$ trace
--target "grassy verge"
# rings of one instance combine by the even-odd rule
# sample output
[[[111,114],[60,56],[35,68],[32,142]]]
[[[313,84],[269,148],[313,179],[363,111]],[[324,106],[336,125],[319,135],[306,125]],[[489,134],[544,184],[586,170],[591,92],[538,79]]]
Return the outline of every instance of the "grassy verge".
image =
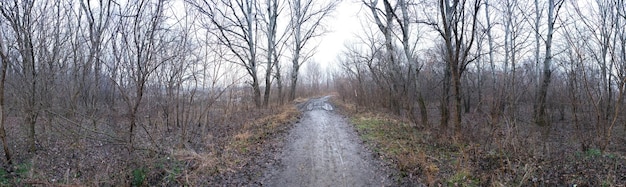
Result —
[[[300,112],[294,105],[286,105],[279,108],[272,113],[245,123],[241,128],[237,129],[231,137],[227,137],[226,142],[219,149],[224,150],[218,153],[214,152],[198,153],[185,150],[178,151],[175,157],[179,162],[188,163],[191,165],[178,173],[187,176],[178,178],[204,178],[207,176],[215,176],[224,175],[241,172],[255,160],[267,147],[265,144],[275,139],[276,135],[285,132],[289,127],[300,116]],[[200,185],[218,185],[221,181],[214,181],[214,184],[210,180],[208,184],[200,183],[194,183]],[[182,184],[195,184],[192,182],[187,182],[183,181]]]
[[[440,144],[436,142],[429,132],[420,131],[406,122],[397,120],[399,118],[379,113],[365,112],[356,112],[352,105],[333,99],[333,103],[338,106],[342,112],[350,117],[351,121],[361,138],[372,151],[381,156],[383,160],[395,167],[399,171],[401,183],[426,183],[431,186],[436,184],[446,186],[479,186],[480,181],[471,175],[471,170],[465,163],[471,146],[458,144]]]
[[[343,114],[349,116],[356,130],[369,149],[377,154],[399,171],[399,183],[414,186],[418,184],[425,184],[429,186],[624,186],[626,178],[626,159],[622,152],[616,151],[603,153],[598,149],[590,149],[583,152],[572,149],[557,147],[572,144],[568,142],[551,145],[550,149],[558,149],[554,154],[541,152],[546,144],[536,137],[528,137],[516,135],[503,135],[493,136],[477,133],[481,137],[476,138],[447,136],[436,130],[418,129],[414,127],[400,117],[387,114],[381,111],[373,112],[362,108],[358,110],[354,105],[344,103],[334,97],[333,102]],[[477,129],[465,129],[464,136],[476,134]]]
[[[245,154],[253,149],[260,148],[258,146],[278,134],[285,131],[293,121],[295,121],[300,114],[296,107],[292,105],[287,105],[282,107],[278,113],[270,115],[264,117],[248,123],[244,125],[242,129],[230,140],[230,144],[227,144],[226,149],[238,154]]]

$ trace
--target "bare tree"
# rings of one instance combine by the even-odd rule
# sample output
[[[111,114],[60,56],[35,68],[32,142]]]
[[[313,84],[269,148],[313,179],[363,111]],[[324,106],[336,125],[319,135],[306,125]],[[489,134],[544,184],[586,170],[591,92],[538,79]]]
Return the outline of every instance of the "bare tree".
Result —
[[[35,126],[39,113],[37,93],[37,74],[38,74],[33,43],[34,33],[34,22],[36,18],[34,14],[35,2],[33,1],[27,1],[21,2],[16,0],[12,2],[3,1],[0,11],[12,29],[15,38],[17,43],[17,47],[21,58],[21,64],[16,67],[21,67],[19,72],[23,82],[24,87],[20,87],[23,94],[21,94],[23,103],[22,109],[25,116],[24,121],[28,128],[28,143],[30,152],[34,152],[36,148]]]
[[[492,22],[492,14],[490,13],[490,9],[493,5],[489,3],[489,0],[485,0],[485,11],[486,33],[488,45],[488,58],[491,74],[492,83],[491,84],[491,92],[495,95],[498,91],[497,92],[498,87],[497,86],[496,69],[494,61],[495,57],[494,53],[497,52],[492,31],[495,26]],[[492,125],[495,125],[499,118],[502,112],[502,101],[501,97],[494,97],[492,102],[490,111],[493,121]]]
[[[316,5],[314,0],[289,0],[291,15],[290,25],[293,38],[292,55],[293,55],[292,62],[290,91],[289,96],[289,101],[294,100],[296,95],[296,89],[298,81],[298,76],[301,65],[309,58],[311,54],[308,54],[303,51],[308,45],[311,39],[322,35],[325,31],[322,25],[322,21],[328,17],[340,1],[332,1],[329,3],[321,5]]]
[[[528,26],[526,23],[528,22],[522,11],[526,9],[527,5],[523,1],[513,0],[507,0],[500,3],[504,33],[504,57],[503,72],[505,76],[501,84],[502,89],[497,97],[498,98],[503,101],[498,104],[496,111],[503,111],[508,112],[510,119],[513,119],[513,124],[516,124],[517,102],[523,90],[518,88],[521,86],[516,85],[518,76],[517,67],[522,54],[526,53],[526,48],[528,39],[532,34],[526,30]]]
[[[279,18],[282,12],[282,8],[281,3],[284,1],[276,0],[266,0],[265,6],[266,10],[265,12],[261,11],[265,14],[265,19],[263,19],[265,36],[267,40],[266,58],[265,83],[264,99],[263,103],[264,107],[267,107],[269,103],[273,78],[277,80],[279,100],[282,102],[282,84],[280,60],[282,56],[282,48],[284,45],[284,39],[286,39],[288,33],[287,30],[282,30],[278,28],[278,24]],[[271,72],[275,72],[274,76]]]
[[[135,129],[138,123],[138,113],[144,97],[146,85],[152,74],[156,71],[158,67],[172,58],[168,56],[160,56],[159,51],[165,50],[169,41],[164,39],[162,26],[165,19],[163,13],[165,1],[161,0],[154,2],[143,0],[133,3],[129,3],[124,7],[120,7],[119,13],[121,14],[117,23],[116,34],[120,38],[115,38],[114,55],[122,73],[119,77],[111,77],[115,81],[122,98],[127,106],[127,114],[130,123],[128,133],[128,147],[131,154],[134,150],[134,141]]]
[[[279,104],[282,105],[284,104],[284,93],[283,89],[284,85],[283,81],[284,79],[283,75],[282,65],[280,60],[287,46],[286,40],[288,36],[288,32],[286,31],[282,38],[277,41],[275,40],[277,44],[274,49],[275,49],[273,53],[273,58],[275,71],[274,78],[276,79]]]
[[[278,11],[279,13],[278,6],[278,0],[266,0],[267,13],[267,24],[266,22],[267,29],[266,33],[267,41],[267,53],[266,57],[267,61],[265,79],[265,88],[263,106],[267,107],[269,102],[271,85],[272,76],[271,75],[274,66],[276,62],[273,60],[275,59],[274,55],[276,47],[276,39],[277,25]]]
[[[552,69],[552,61],[553,57],[552,50],[552,45],[554,32],[554,28],[556,21],[556,17],[558,14],[560,8],[563,4],[564,0],[560,0],[556,3],[555,0],[549,0],[548,5],[548,13],[547,18],[548,27],[546,36],[544,40],[545,44],[545,51],[543,63],[541,83],[537,89],[536,100],[534,108],[534,118],[536,123],[541,126],[545,126],[549,124],[549,122],[546,116],[546,104],[548,87],[551,81]],[[535,28],[537,33],[539,32],[539,28]],[[537,16],[537,22],[539,22],[539,16]]]
[[[87,24],[85,30],[81,30],[81,25],[77,25],[78,29],[84,32],[80,32],[87,40],[84,44],[87,48],[87,56],[83,63],[83,70],[82,70],[78,87],[73,95],[82,95],[84,106],[86,110],[86,115],[92,118],[92,123],[96,124],[98,113],[101,110],[98,104],[103,101],[102,89],[103,77],[103,57],[102,59],[105,40],[105,32],[109,29],[113,4],[112,0],[100,1],[98,5],[94,5],[94,2],[81,0],[80,3],[80,13],[84,14],[86,23]],[[77,42],[75,50],[81,50],[82,43]],[[77,24],[81,24],[80,20]],[[78,97],[70,97],[73,99]]]
[[[338,56],[342,68],[346,73],[346,77],[357,80],[350,82],[351,87],[346,94],[349,94],[350,98],[354,98],[357,105],[368,107],[377,106],[383,99],[389,97],[383,93],[385,93],[384,83],[380,79],[380,72],[376,61],[382,51],[383,46],[376,36],[371,28],[364,28],[366,36],[360,36],[358,40],[351,43],[345,44],[345,49],[339,58]],[[372,91],[378,89],[378,93],[380,97],[375,96]]]
[[[203,77],[206,70],[203,61],[208,61],[193,53],[199,46],[192,38],[195,25],[195,20],[192,16],[180,15],[174,15],[171,19],[176,20],[173,25],[167,24],[168,29],[162,38],[166,42],[167,50],[159,51],[162,56],[166,58],[162,65],[159,67],[155,73],[159,81],[154,85],[155,89],[151,90],[159,95],[164,91],[165,96],[159,98],[159,105],[162,109],[164,115],[166,128],[170,129],[171,126],[178,127],[180,133],[179,138],[178,147],[183,148],[184,144],[188,139],[190,134],[193,130],[195,122],[200,120],[203,112],[197,112],[205,110],[195,110],[196,104],[202,105],[206,103],[195,102],[201,98],[205,90]],[[186,11],[192,8],[185,5]],[[208,53],[207,58],[212,54]]]
[[[624,1],[617,0],[615,4],[617,14],[616,23],[617,26],[615,27],[617,30],[615,38],[616,42],[620,47],[617,48],[615,53],[616,59],[620,59],[622,63],[616,63],[616,69],[618,69],[617,73],[617,77],[618,85],[622,85],[623,88],[626,83],[626,31],[623,29],[618,29],[626,27],[626,9]],[[624,123],[624,131],[626,131],[626,123]],[[626,92],[622,90],[621,92]],[[622,103],[617,103],[620,104]]]
[[[444,41],[444,60],[449,68],[452,92],[454,100],[454,105],[453,110],[455,115],[453,119],[456,133],[460,133],[461,127],[461,102],[462,98],[461,87],[461,76],[466,69],[468,64],[476,59],[471,56],[471,50],[474,44],[477,32],[477,17],[481,4],[481,0],[476,0],[468,2],[470,0],[455,0],[453,1],[439,0],[439,10],[441,21],[441,25],[435,25],[436,29]]]
[[[404,52],[408,65],[409,76],[408,80],[414,81],[414,86],[417,100],[420,111],[421,121],[422,125],[429,126],[428,117],[428,113],[425,101],[422,92],[422,88],[419,77],[422,66],[414,57],[414,47],[411,47],[410,41],[411,32],[410,34],[411,26],[411,17],[409,14],[409,6],[410,2],[407,0],[401,0],[398,2],[401,10],[401,17],[395,16],[396,17],[401,28],[402,38],[402,43]],[[409,106],[412,110],[413,105]],[[411,74],[415,74],[412,78]]]
[[[244,67],[252,80],[251,84],[254,94],[254,102],[256,107],[262,107],[261,93],[259,84],[258,71],[259,63],[257,59],[258,22],[257,13],[257,0],[187,0],[187,2],[193,5],[203,14],[208,17],[210,24],[218,28],[206,30],[217,37],[220,45],[229,49],[232,54],[225,59]]]
[[[618,62],[620,58],[619,52],[621,32],[623,32],[623,23],[620,23],[621,20],[619,7],[619,1],[598,0],[593,2],[593,6],[587,6],[583,8],[577,3],[572,3],[573,9],[572,18],[565,20],[573,20],[577,23],[581,23],[585,26],[573,26],[565,32],[569,43],[575,43],[574,40],[582,47],[577,52],[580,59],[582,66],[585,71],[599,73],[598,75],[588,79],[582,79],[585,83],[584,87],[588,97],[586,105],[594,106],[595,116],[590,119],[595,119],[596,135],[601,140],[600,147],[604,151],[610,141],[610,137],[613,130],[614,124],[617,120],[615,116],[619,114],[621,107],[619,106],[622,101],[623,77],[620,73],[623,69]],[[587,65],[583,64],[587,60],[582,56],[589,56],[588,58],[595,62]],[[583,149],[587,149],[588,145],[583,144]],[[617,92],[613,89],[617,88]]]
[[[6,135],[5,127],[6,117],[5,90],[6,76],[8,65],[10,61],[8,54],[8,46],[6,46],[4,32],[0,32],[0,58],[1,62],[0,71],[0,139],[2,142],[3,149],[5,154],[5,158],[8,164],[12,164],[11,153],[7,140]],[[1,24],[0,27],[4,27]]]
[[[390,89],[389,93],[391,94],[390,101],[391,109],[400,114],[401,109],[400,102],[400,98],[402,95],[406,95],[404,91],[406,81],[402,75],[399,58],[397,57],[394,42],[393,24],[396,18],[401,19],[397,16],[395,16],[395,9],[388,0],[383,0],[384,11],[381,11],[377,8],[378,0],[374,0],[369,2],[363,2],[370,10],[377,26],[384,37],[384,42],[387,60],[385,68],[390,70],[386,72],[390,78]],[[408,29],[408,25],[404,25],[402,21],[398,21],[398,23],[402,28],[403,39],[402,37],[403,45],[405,40],[406,40],[408,46]],[[383,16],[384,16],[384,20],[379,17]],[[407,52],[409,49],[405,49]]]

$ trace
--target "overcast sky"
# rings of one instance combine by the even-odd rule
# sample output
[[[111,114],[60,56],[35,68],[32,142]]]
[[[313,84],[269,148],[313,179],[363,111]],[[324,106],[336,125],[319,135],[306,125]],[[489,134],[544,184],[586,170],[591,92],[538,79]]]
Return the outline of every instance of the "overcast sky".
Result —
[[[317,52],[313,58],[323,66],[327,66],[331,63],[336,63],[336,57],[344,48],[344,42],[353,41],[356,35],[363,28],[360,21],[359,16],[364,16],[362,8],[361,1],[355,0],[344,0],[339,5],[330,18],[324,22],[329,30],[325,35],[319,38]]]

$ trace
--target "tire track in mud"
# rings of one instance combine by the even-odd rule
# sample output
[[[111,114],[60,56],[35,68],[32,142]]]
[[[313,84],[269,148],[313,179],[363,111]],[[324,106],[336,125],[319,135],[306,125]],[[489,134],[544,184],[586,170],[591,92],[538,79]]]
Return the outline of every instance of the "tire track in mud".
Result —
[[[321,98],[311,99],[300,107],[304,112],[303,117],[290,131],[286,139],[286,144],[280,156],[279,165],[265,172],[265,180],[261,183],[265,186],[388,186],[392,183],[382,164],[372,158],[372,154],[367,151],[352,128],[343,117],[333,111],[333,107],[328,102],[329,96]]]

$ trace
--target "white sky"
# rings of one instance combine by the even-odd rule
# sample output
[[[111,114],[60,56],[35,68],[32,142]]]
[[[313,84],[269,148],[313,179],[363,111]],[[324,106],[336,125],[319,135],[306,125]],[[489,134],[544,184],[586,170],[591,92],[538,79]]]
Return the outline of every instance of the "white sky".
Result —
[[[328,28],[329,32],[322,37],[318,38],[319,42],[315,42],[318,44],[317,51],[313,57],[315,61],[324,67],[336,62],[336,56],[340,54],[344,48],[344,43],[350,41],[354,41],[355,36],[359,31],[363,30],[360,18],[359,17],[364,15],[362,10],[362,5],[361,1],[355,0],[344,0],[338,5],[337,9],[333,12],[332,17],[328,17],[324,24]]]
[[[305,49],[310,49],[316,45],[317,45],[316,53],[314,54],[312,59],[318,63],[324,68],[336,62],[336,57],[341,53],[344,48],[344,44],[349,41],[353,41],[359,31],[363,30],[363,28],[360,17],[365,16],[362,9],[362,0],[342,0],[332,13],[330,17],[328,17],[323,21],[324,25],[328,32],[317,38],[306,46]],[[175,11],[185,12],[182,10],[183,4],[183,0],[173,0],[174,7],[177,7]],[[314,3],[327,3],[323,1],[337,1],[335,0],[321,0]],[[290,58],[290,55],[286,56]]]

